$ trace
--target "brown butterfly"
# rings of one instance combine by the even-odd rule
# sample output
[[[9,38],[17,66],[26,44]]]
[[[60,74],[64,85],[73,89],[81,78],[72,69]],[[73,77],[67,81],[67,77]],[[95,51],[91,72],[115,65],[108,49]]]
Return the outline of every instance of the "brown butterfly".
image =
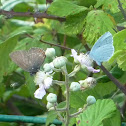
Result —
[[[12,60],[14,62],[20,67],[24,70],[28,72],[32,75],[36,73],[40,68],[40,67],[44,61],[45,57],[45,52],[44,50],[40,48],[35,47],[30,49],[28,51],[24,50],[21,50],[10,53],[10,57]]]

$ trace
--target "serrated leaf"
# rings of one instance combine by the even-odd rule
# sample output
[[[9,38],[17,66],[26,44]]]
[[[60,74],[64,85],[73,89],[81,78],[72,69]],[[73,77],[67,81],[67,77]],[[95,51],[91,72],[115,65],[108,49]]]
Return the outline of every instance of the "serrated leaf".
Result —
[[[111,63],[112,62],[115,60],[117,61],[119,67],[124,71],[126,71],[126,50],[119,50],[118,52],[117,50],[109,62]]]
[[[95,4],[95,8],[97,8],[101,6],[103,6],[101,7],[105,9],[103,10],[109,10],[113,13],[119,12],[120,10],[118,4],[119,6],[118,1],[113,0],[109,1],[111,0],[97,0],[97,3]],[[121,4],[122,2],[123,8],[126,8],[126,1],[124,0],[120,0]]]
[[[86,38],[87,42],[93,43],[93,45],[95,41],[102,35],[106,32],[109,31],[113,34],[116,32],[113,30],[114,26],[114,22],[112,21],[115,19],[111,20],[112,17],[108,16],[104,11],[100,10],[93,10],[89,12],[86,18],[86,22],[85,29],[83,33],[84,38]]]
[[[55,111],[50,111],[48,114],[46,121],[46,126],[50,123],[51,123],[55,120],[53,119],[56,119],[57,115],[57,112]]]
[[[121,50],[126,49],[126,29],[125,29],[121,31],[120,31],[113,36],[113,40],[114,40],[113,44],[115,49],[115,52],[119,50]]]
[[[86,12],[82,12],[78,14],[69,16],[66,18],[66,20],[64,28],[65,33],[71,35],[80,33],[83,29],[84,23],[85,23],[85,19],[87,12],[85,11]]]
[[[75,4],[71,1],[63,0],[57,0],[55,1],[54,1],[48,9],[48,12],[51,14],[58,16],[63,17],[63,16],[74,15],[81,12],[86,10],[88,8],[80,6],[79,6]]]
[[[113,117],[113,115],[114,115],[116,111],[116,107],[113,101],[109,99],[106,100],[106,99],[102,100],[96,100],[98,101],[94,104],[90,106],[81,114],[77,117],[77,125],[80,126],[103,126],[103,122],[102,121],[107,118]]]

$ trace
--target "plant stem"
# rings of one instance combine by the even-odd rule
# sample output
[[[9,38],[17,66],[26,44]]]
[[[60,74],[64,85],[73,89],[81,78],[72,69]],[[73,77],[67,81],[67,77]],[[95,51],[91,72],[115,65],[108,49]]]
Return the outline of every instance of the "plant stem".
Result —
[[[88,105],[84,106],[84,108],[77,112],[70,115],[71,118],[76,116],[83,112],[87,107],[87,106]]]
[[[120,83],[116,78],[114,78],[112,74],[102,65],[100,66],[99,66],[103,71],[109,78],[122,92],[126,95],[126,88],[122,85]]]
[[[14,17],[12,16],[17,17],[32,17],[36,18],[34,17],[39,18],[45,18],[50,19],[57,20],[61,22],[64,22],[66,19],[64,17],[60,17],[52,15],[48,15],[47,13],[35,12],[14,12],[13,10],[9,11],[4,10],[0,9],[0,15],[5,15],[9,17]]]
[[[58,44],[53,44],[55,43],[47,42],[42,40],[38,40],[42,43],[47,44],[51,46],[54,46],[59,47],[65,49],[70,50],[72,49]],[[34,39],[34,37],[29,34],[26,34],[27,36]]]
[[[119,5],[119,8],[123,15],[125,20],[126,20],[126,14],[122,6],[122,2],[121,4],[120,0],[117,0]]]
[[[66,126],[70,125],[69,124],[70,117],[69,114],[70,116],[69,109],[69,79],[68,74],[66,69],[65,75],[65,79],[66,87]]]
[[[54,108],[57,113],[57,114],[59,117],[61,121],[65,123],[65,120],[64,119],[61,115],[57,110],[56,105],[54,105]]]

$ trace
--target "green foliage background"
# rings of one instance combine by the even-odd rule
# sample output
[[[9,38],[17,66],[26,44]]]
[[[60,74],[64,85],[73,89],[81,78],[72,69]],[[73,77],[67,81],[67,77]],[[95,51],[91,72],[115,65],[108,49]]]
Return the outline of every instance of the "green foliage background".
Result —
[[[41,116],[45,116],[49,115],[47,120],[47,124],[57,117],[55,113],[48,114],[46,107],[46,96],[41,100],[35,99],[33,95],[36,87],[33,81],[34,77],[30,77],[29,73],[25,72],[14,64],[9,57],[9,53],[16,50],[26,50],[32,47],[39,47],[45,49],[51,47],[49,44],[45,44],[39,41],[42,40],[51,43],[63,45],[66,37],[66,46],[80,51],[86,53],[85,45],[86,43],[91,48],[98,38],[106,32],[108,31],[112,33],[114,41],[115,52],[113,56],[109,62],[102,63],[112,74],[116,78],[124,85],[126,82],[125,75],[126,77],[126,29],[123,27],[126,27],[126,21],[123,16],[118,6],[118,0],[54,0],[49,6],[47,10],[48,14],[66,18],[66,22],[60,22],[55,20],[47,19],[42,19],[43,22],[35,23],[33,17],[13,17],[10,15],[5,16],[0,14],[0,114],[17,114],[9,107],[10,101],[16,109],[18,109],[20,114],[24,115]],[[84,91],[72,92],[70,97],[71,113],[81,107],[86,103],[86,99],[88,95],[93,95],[97,99],[112,99],[110,106],[114,104],[113,101],[120,107],[122,107],[125,101],[125,97],[122,93],[118,91],[115,96],[114,93],[118,90],[117,88],[102,71],[101,72],[93,75],[97,80],[98,83],[95,88]],[[0,8],[8,11],[12,10],[16,12],[34,12],[38,9],[40,12],[44,12],[46,9],[46,0],[0,0]],[[107,116],[105,115],[101,120],[96,126],[104,126],[108,125],[110,126],[121,125],[120,115],[119,111],[115,107],[112,111],[112,109],[106,114],[111,113],[111,114]],[[71,53],[69,50],[64,50],[58,47],[55,47],[57,56],[63,55],[67,57],[69,61],[67,65],[68,71],[71,72],[73,67],[71,63],[74,60],[70,57]],[[64,102],[64,97],[63,93],[65,88],[55,85],[49,89],[48,92],[52,92],[58,94],[58,102]],[[85,70],[86,71],[79,71],[75,77],[71,78],[71,82],[86,79],[89,73]],[[81,119],[85,117],[86,113],[94,119],[91,115],[96,108],[94,107],[100,106],[103,101],[98,101],[96,105],[91,106],[91,110],[89,109],[78,118],[82,118]],[[17,123],[0,123],[0,125],[5,126],[17,126]],[[60,74],[55,74],[54,79],[63,80],[63,76]],[[126,0],[120,0],[122,4],[124,11],[126,11]],[[109,105],[107,100],[103,106],[103,109]],[[77,122],[74,118],[70,123],[71,125]],[[50,61],[46,57],[45,63]],[[124,29],[120,31],[120,28],[124,28]],[[124,117],[122,121],[126,120]],[[96,111],[101,111],[97,109]],[[100,123],[104,120],[102,124]],[[29,124],[26,125],[30,126]]]

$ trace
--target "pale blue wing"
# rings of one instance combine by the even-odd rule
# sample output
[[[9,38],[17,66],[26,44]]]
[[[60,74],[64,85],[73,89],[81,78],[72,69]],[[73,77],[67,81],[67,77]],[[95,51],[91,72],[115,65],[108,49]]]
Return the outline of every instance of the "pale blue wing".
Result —
[[[102,65],[100,64],[104,61],[108,61],[110,59],[114,52],[113,39],[112,34],[110,32],[106,32],[105,34],[100,37],[94,45],[89,54],[90,57],[95,61],[97,61],[95,62],[99,65]]]

